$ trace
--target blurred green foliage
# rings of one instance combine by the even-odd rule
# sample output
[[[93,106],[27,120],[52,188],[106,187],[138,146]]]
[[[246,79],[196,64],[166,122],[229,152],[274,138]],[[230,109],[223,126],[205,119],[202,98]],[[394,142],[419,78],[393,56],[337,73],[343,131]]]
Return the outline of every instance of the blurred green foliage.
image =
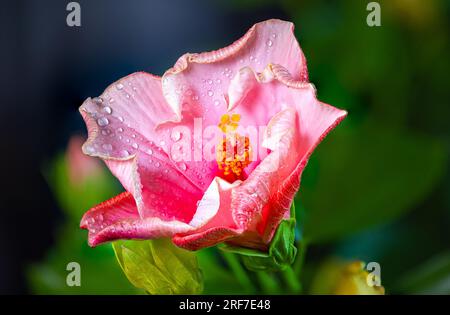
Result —
[[[67,157],[61,154],[50,163],[45,170],[46,177],[65,215],[65,221],[58,230],[56,235],[57,243],[49,251],[44,261],[33,265],[28,268],[28,275],[31,291],[37,294],[136,294],[144,292],[137,289],[130,284],[117,263],[115,257],[114,252],[110,244],[103,245],[94,249],[89,247],[87,243],[87,232],[80,229],[79,222],[84,212],[91,207],[118,193],[120,187],[112,175],[103,166],[101,172],[96,172],[95,176],[89,176],[78,186],[69,180],[69,167]],[[66,269],[68,262],[78,262],[81,267],[81,286],[68,286],[65,279],[69,273]]]

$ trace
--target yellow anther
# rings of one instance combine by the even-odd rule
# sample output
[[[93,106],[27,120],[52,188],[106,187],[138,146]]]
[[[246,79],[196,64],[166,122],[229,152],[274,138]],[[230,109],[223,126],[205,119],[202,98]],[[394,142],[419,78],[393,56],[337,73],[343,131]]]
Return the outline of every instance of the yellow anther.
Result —
[[[225,123],[229,122],[230,118],[228,114],[224,114],[223,116],[222,114],[220,121],[221,123]]]
[[[233,122],[239,122],[240,120],[240,116],[241,118],[240,114],[232,114],[231,119]]]
[[[218,168],[223,171],[223,174],[228,177],[233,177],[233,179],[241,178],[243,174],[243,169],[249,165],[251,161],[251,149],[249,139],[248,137],[241,136],[235,133],[230,136],[225,137],[221,139],[216,152],[216,156]]]

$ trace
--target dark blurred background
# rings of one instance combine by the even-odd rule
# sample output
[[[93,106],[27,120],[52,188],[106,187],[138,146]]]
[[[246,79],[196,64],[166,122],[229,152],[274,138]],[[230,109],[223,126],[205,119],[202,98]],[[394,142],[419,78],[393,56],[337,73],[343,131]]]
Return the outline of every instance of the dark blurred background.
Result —
[[[450,0],[399,0],[381,1],[381,27],[369,27],[366,23],[368,1],[300,1],[257,1],[157,0],[151,1],[81,0],[81,27],[67,27],[66,22],[68,0],[24,1],[2,1],[0,12],[2,47],[0,52],[2,69],[1,87],[3,98],[0,107],[2,146],[1,162],[2,166],[0,228],[0,293],[43,293],[29,283],[28,267],[49,258],[47,253],[58,241],[58,228],[66,219],[45,176],[45,168],[55,156],[64,150],[71,135],[86,133],[77,109],[85,98],[98,95],[112,82],[130,73],[141,70],[161,75],[185,52],[198,52],[220,48],[239,38],[256,22],[271,18],[289,20],[295,23],[297,37],[308,60],[310,79],[317,87],[320,100],[348,110],[349,117],[319,148],[312,158],[304,175],[301,193],[298,197],[301,233],[310,244],[306,258],[306,270],[333,256],[381,262],[385,287],[400,293],[442,292],[450,287],[449,252],[450,246],[450,176],[448,168],[449,136]],[[409,275],[427,272],[432,275],[408,284]],[[420,281],[425,282],[425,289],[411,290]],[[312,272],[306,274],[305,282],[312,281]]]

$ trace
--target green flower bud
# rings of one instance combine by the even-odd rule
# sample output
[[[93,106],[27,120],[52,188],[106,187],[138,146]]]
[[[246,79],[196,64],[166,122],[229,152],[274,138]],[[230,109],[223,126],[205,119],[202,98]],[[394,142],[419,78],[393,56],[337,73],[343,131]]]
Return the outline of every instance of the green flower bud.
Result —
[[[284,270],[294,262],[297,253],[297,249],[294,244],[295,238],[295,219],[291,218],[291,219],[282,221],[278,227],[269,247],[268,252],[264,252],[256,250],[225,245],[220,247],[222,250],[231,252],[242,255],[242,259],[245,265],[249,270],[256,271],[277,271]]]

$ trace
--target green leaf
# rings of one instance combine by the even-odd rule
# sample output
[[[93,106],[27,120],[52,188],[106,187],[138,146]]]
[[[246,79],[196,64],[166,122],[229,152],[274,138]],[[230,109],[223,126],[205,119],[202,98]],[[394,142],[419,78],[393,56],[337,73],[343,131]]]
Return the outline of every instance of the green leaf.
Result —
[[[112,244],[118,261],[122,269],[129,280],[136,287],[141,288],[152,294],[198,294],[202,292],[203,282],[202,275],[197,262],[196,254],[177,247],[171,243],[170,239],[156,239],[158,240],[138,241],[117,241]]]
[[[347,126],[339,128],[329,136],[313,155],[315,169],[305,168],[304,178],[297,206],[304,209],[299,220],[304,225],[304,238],[309,242],[321,242],[343,237],[375,225],[393,220],[425,198],[435,186],[443,173],[446,160],[444,145],[427,137],[411,136],[379,126],[374,123],[368,123],[353,130]]]
[[[252,249],[237,247],[224,244],[220,248],[221,250],[241,255],[245,266],[250,270],[255,271],[277,271],[284,270],[294,262],[297,251],[297,249],[294,244],[295,238],[295,218],[290,218],[292,219],[282,221],[278,227],[276,232],[271,242],[268,252],[264,252]]]

